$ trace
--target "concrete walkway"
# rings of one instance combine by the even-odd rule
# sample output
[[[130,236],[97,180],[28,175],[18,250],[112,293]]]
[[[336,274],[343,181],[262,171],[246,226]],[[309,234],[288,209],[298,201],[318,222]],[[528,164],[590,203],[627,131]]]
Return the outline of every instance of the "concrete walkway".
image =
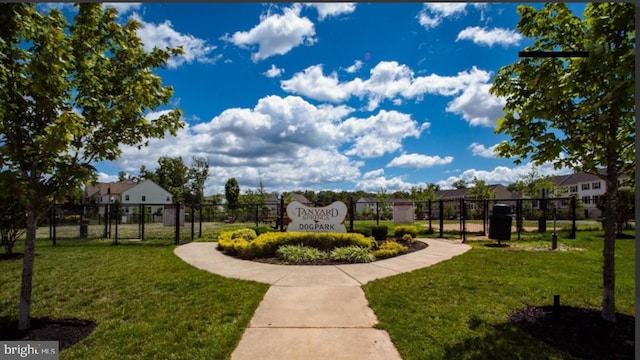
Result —
[[[369,305],[360,286],[370,281],[430,266],[466,252],[471,247],[456,242],[441,240],[426,239],[427,248],[410,254],[366,264],[355,264],[328,266],[275,265],[237,259],[223,254],[216,249],[218,243],[189,243],[175,249],[175,254],[188,263],[198,268],[226,277],[263,282],[271,285],[257,309],[239,344],[230,357],[237,360],[301,359],[305,360],[326,359],[379,359],[384,360],[401,359],[387,332],[372,328],[378,321]]]

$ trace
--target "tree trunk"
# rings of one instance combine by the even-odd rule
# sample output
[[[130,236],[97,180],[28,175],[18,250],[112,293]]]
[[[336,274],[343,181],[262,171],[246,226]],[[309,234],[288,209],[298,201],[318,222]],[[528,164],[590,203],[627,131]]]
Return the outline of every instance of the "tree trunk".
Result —
[[[616,159],[615,151],[608,150],[607,162],[606,191],[608,201],[605,202],[604,221],[604,227],[603,266],[603,286],[602,309],[601,316],[605,321],[615,322],[615,255],[616,225],[617,191],[618,186],[617,182]]]
[[[27,217],[26,222],[26,235],[23,265],[19,313],[19,324],[18,326],[20,331],[26,330],[30,328],[30,313],[31,303],[32,283],[35,253],[35,244],[37,224],[36,212],[29,208],[26,212]]]

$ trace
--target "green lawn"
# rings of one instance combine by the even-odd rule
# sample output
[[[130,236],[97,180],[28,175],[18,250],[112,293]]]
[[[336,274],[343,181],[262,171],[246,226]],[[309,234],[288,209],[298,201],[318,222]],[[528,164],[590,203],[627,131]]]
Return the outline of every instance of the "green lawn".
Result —
[[[48,240],[38,240],[34,283],[32,316],[39,317],[94,319],[99,325],[89,337],[61,354],[61,359],[134,359],[147,358],[170,359],[224,359],[230,356],[268,287],[264,284],[228,279],[193,268],[174,255],[170,239],[112,244],[111,240],[60,240],[54,248]],[[526,241],[512,241],[509,248],[486,247],[487,242],[470,241],[473,249],[461,256],[425,269],[375,281],[364,286],[365,293],[380,322],[379,327],[387,330],[404,359],[564,359],[570,357],[520,331],[506,321],[509,312],[527,306],[551,305],[554,294],[561,295],[562,304],[583,307],[600,307],[602,231],[578,232],[578,240],[569,240],[561,233],[560,249],[583,249],[567,251],[548,251],[550,234],[525,234]],[[618,240],[617,245],[617,310],[633,316],[635,303],[635,240]],[[15,321],[18,313],[21,261],[0,261],[0,268],[4,281],[0,293],[0,322]],[[225,225],[226,229],[243,225]]]
[[[532,241],[512,242],[509,248],[486,247],[484,243],[472,242],[473,249],[461,256],[425,269],[375,281],[364,286],[365,293],[380,322],[379,327],[388,331],[404,360],[423,359],[565,359],[569,356],[529,336],[508,323],[508,313],[526,305],[540,306],[553,304],[553,295],[560,294],[562,305],[599,308],[601,299],[602,269],[602,231],[579,232],[577,240],[560,240],[560,248],[581,248],[585,250],[559,251],[525,251],[526,246],[538,250],[551,247],[549,241],[540,241],[541,235],[531,234]],[[635,240],[618,240],[616,251],[616,303],[618,312],[633,315],[635,306]]]
[[[195,268],[185,263],[173,254],[173,246],[151,241],[145,243],[112,245],[110,241],[61,240],[55,248],[47,241],[37,241],[32,310],[32,317],[72,318],[95,319],[99,325],[87,339],[60,354],[62,359],[219,359],[228,358],[240,339],[249,321],[267,289],[269,285],[224,278]],[[15,320],[17,316],[22,261],[0,261],[0,270],[4,279],[0,294],[0,321]]]

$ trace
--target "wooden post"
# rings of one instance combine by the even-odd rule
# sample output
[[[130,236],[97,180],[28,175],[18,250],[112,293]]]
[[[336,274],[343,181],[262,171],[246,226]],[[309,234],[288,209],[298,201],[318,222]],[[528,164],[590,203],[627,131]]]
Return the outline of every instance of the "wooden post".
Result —
[[[572,224],[571,233],[569,237],[571,239],[575,239],[576,237],[576,230],[577,232],[576,221],[577,201],[577,197],[574,193],[571,198],[572,216]]]

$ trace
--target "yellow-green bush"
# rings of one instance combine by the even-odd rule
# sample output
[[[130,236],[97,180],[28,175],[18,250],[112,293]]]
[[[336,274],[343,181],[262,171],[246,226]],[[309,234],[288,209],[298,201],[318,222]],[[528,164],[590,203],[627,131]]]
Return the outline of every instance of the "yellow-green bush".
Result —
[[[387,258],[395,256],[406,253],[409,249],[405,246],[400,244],[395,241],[387,241],[381,245],[377,251],[376,249],[373,253],[374,256],[379,259]]]
[[[371,249],[372,245],[372,240],[361,234],[353,233],[314,233],[292,232],[271,232],[262,234],[250,242],[242,238],[232,239],[233,232],[223,232],[218,239],[219,248],[227,253],[231,255],[236,255],[243,258],[261,258],[274,257],[278,248],[284,245],[301,245],[311,247],[324,251],[330,251],[337,247],[344,247],[354,245]]]
[[[394,236],[397,238],[403,238],[404,235],[407,234],[411,235],[412,239],[416,237],[418,232],[417,228],[415,226],[405,225],[399,225],[401,226],[396,226],[394,230]]]

